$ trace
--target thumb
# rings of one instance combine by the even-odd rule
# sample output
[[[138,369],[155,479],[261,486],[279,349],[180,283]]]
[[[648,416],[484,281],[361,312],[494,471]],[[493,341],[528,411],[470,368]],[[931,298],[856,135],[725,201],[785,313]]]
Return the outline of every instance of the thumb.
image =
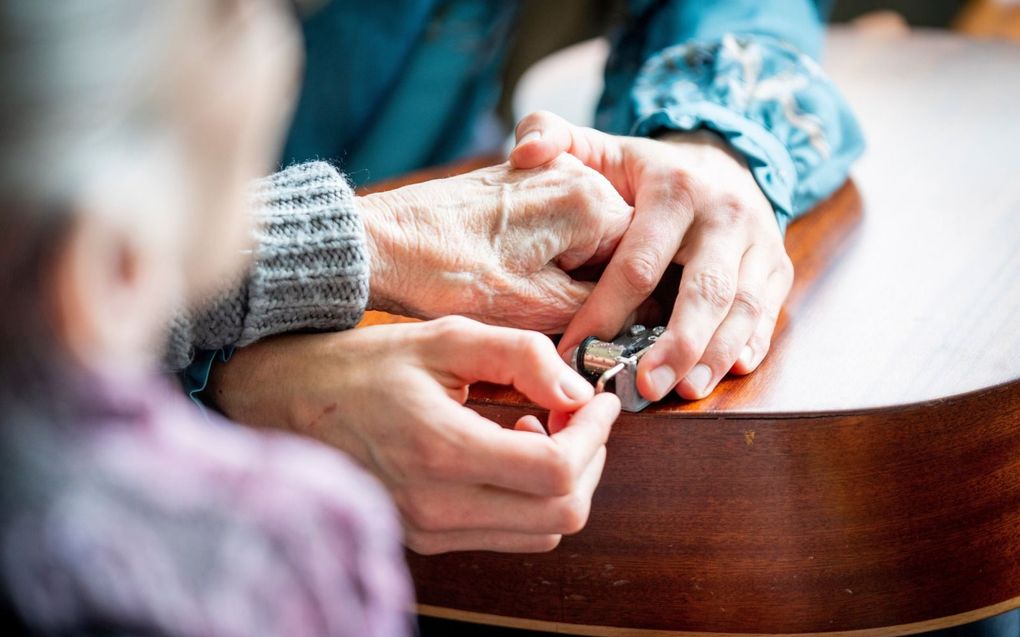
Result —
[[[561,117],[547,111],[536,111],[523,118],[516,127],[516,145],[510,154],[510,162],[513,167],[519,169],[530,169],[539,167],[551,161],[564,152],[570,152],[573,144],[573,126]]]

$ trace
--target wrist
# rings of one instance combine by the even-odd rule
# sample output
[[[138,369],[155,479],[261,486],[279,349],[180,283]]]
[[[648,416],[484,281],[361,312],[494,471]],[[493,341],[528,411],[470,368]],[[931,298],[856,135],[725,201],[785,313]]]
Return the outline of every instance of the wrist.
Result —
[[[711,183],[716,194],[707,194],[711,198],[717,197],[719,192],[725,192],[735,197],[744,210],[753,212],[771,226],[776,218],[772,203],[749,167],[747,159],[721,135],[707,128],[689,132],[671,131],[656,138],[670,145],[682,160],[680,164],[709,178],[700,180],[701,183]]]
[[[229,360],[213,366],[210,372],[207,386],[203,398],[211,403],[223,414],[233,421],[257,427],[265,427],[281,429],[293,429],[295,420],[292,407],[288,402],[279,382],[281,362],[276,356],[279,351],[275,343],[284,336],[258,342],[236,350]]]
[[[400,314],[405,312],[406,304],[405,296],[401,291],[401,280],[399,263],[400,247],[398,216],[397,211],[404,206],[398,191],[385,191],[355,198],[355,205],[361,216],[365,232],[369,258],[369,296],[368,309]]]
[[[742,163],[746,163],[741,155],[735,151],[723,136],[709,129],[702,128],[697,130],[687,131],[679,131],[673,130],[665,131],[653,138],[659,141],[665,142],[675,147],[688,147],[705,149],[709,152],[721,152],[733,158]]]
[[[676,157],[681,158],[681,164],[688,167],[697,167],[698,173],[714,175],[717,182],[735,178],[754,185],[754,192],[760,192],[756,182],[744,156],[737,151],[724,137],[713,131],[706,129],[700,129],[693,131],[669,131],[656,138],[657,141],[666,143],[677,153]]]

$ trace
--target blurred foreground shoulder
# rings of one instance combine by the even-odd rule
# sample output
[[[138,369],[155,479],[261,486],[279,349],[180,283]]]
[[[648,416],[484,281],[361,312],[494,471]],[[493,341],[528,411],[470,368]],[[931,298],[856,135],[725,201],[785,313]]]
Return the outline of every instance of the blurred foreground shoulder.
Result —
[[[0,572],[5,602],[28,629],[41,634],[59,634],[101,627],[164,635],[410,635],[412,595],[395,511],[376,482],[333,450],[281,434],[264,435],[226,423],[206,423],[170,389],[160,389],[166,401],[155,413],[151,405],[118,404],[119,417],[106,417],[70,430],[57,425],[19,439],[3,438],[6,467],[17,480],[4,480],[4,507],[0,540]]]

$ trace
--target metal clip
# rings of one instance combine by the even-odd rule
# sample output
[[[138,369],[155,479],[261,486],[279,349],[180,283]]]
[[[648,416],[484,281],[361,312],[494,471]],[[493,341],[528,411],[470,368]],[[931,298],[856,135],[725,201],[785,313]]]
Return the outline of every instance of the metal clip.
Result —
[[[641,396],[637,389],[637,367],[640,359],[652,346],[664,332],[665,328],[661,326],[648,329],[640,325],[633,325],[613,341],[603,341],[593,336],[586,337],[575,350],[571,358],[572,366],[594,384],[597,393],[605,392],[610,381],[615,380],[612,390],[620,399],[622,410],[636,412],[645,408],[651,402]]]
[[[595,394],[604,393],[606,384],[622,371],[626,368],[626,363],[621,362],[602,373],[595,385]]]

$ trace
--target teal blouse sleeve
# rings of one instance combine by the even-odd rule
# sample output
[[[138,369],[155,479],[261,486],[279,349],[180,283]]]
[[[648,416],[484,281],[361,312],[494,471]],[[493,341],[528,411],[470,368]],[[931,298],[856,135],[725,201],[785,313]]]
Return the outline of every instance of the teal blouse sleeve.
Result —
[[[667,130],[710,129],[725,138],[746,160],[764,194],[772,204],[781,228],[829,195],[846,179],[850,165],[864,150],[864,137],[844,98],[816,62],[825,32],[820,13],[826,8],[807,0],[731,0],[724,2],[630,0],[628,25],[616,36],[606,71],[606,86],[596,119],[600,129],[622,134],[651,135]]]

